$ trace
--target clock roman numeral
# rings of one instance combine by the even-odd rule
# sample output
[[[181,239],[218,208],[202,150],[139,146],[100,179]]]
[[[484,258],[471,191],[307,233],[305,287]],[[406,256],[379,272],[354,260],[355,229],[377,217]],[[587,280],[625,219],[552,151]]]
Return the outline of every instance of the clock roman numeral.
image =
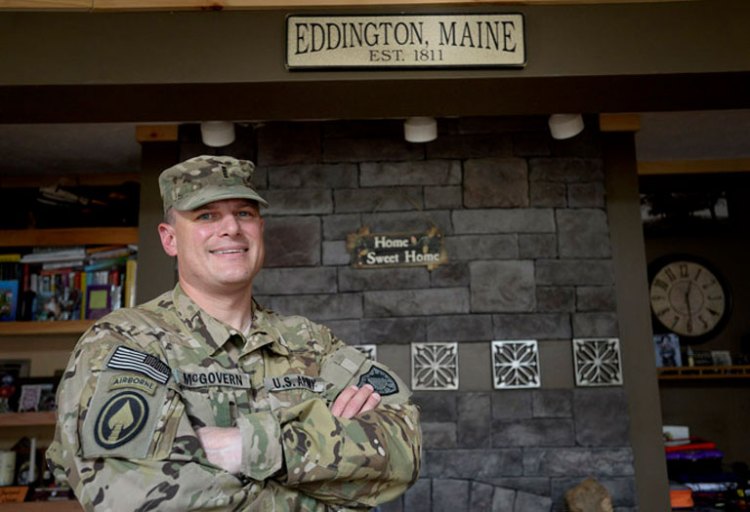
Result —
[[[667,268],[666,270],[665,268],[664,274],[668,277],[670,281],[674,282],[677,278],[676,274],[674,272],[671,268]]]
[[[666,291],[669,287],[669,284],[663,280],[657,279],[654,281],[654,286],[661,288]]]
[[[680,276],[681,278],[685,278],[689,277],[688,269],[688,265],[684,263],[679,265],[679,270]]]

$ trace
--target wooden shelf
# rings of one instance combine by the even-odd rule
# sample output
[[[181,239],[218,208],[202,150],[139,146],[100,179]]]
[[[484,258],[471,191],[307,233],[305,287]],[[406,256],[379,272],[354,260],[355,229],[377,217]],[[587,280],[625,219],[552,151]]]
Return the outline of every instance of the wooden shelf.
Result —
[[[0,428],[5,427],[32,426],[51,426],[56,424],[56,412],[30,412],[14,413],[10,413],[4,413],[0,414]]]
[[[83,509],[77,501],[73,500],[59,500],[61,501],[10,503],[0,504],[0,511],[5,512],[78,512],[82,512]]]
[[[750,365],[735,365],[733,366],[704,366],[682,367],[672,367],[658,368],[658,376],[659,380],[691,380],[724,379],[750,379]]]
[[[0,322],[0,336],[13,335],[37,335],[60,334],[81,334],[90,326],[95,322],[92,320],[70,320],[66,321],[30,321],[8,322]]]
[[[94,228],[69,228],[47,229],[9,230],[0,230],[0,247],[64,246],[99,244],[138,244],[138,227],[96,227]]]

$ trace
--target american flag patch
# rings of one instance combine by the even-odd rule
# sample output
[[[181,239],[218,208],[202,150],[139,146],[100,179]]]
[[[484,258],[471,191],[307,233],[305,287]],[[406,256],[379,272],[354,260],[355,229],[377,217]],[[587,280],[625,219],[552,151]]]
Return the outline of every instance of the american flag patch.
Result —
[[[170,377],[171,373],[171,368],[157,357],[122,346],[118,346],[111,357],[107,365],[109,368],[132,371],[145,375],[153,379],[162,384],[166,384]]]

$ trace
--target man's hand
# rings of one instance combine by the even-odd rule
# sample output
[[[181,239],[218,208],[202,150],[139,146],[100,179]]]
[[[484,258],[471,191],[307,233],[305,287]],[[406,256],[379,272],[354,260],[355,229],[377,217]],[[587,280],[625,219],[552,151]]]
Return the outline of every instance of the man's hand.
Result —
[[[349,419],[357,415],[374,409],[379,404],[381,397],[373,388],[370,384],[365,384],[361,389],[354,386],[350,386],[342,391],[331,406],[331,411],[334,416]]]
[[[208,427],[204,427],[197,430],[196,432],[203,447],[209,462],[221,468],[230,473],[236,474],[240,473],[242,460],[242,440],[240,434],[239,428]]]

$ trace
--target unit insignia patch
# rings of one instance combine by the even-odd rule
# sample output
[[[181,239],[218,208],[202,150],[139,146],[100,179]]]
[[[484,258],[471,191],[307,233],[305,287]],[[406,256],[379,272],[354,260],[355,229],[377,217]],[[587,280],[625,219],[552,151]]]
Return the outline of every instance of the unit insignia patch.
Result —
[[[121,446],[133,440],[143,429],[147,422],[149,414],[149,407],[145,398],[138,393],[131,391],[125,391],[110,398],[101,409],[97,417],[94,428],[94,439],[97,444],[104,449],[111,450]]]
[[[387,396],[395,394],[399,392],[398,384],[394,378],[389,373],[378,367],[373,365],[368,371],[360,376],[357,386],[361,387],[365,384],[370,384],[374,389],[378,393],[382,396]]]

